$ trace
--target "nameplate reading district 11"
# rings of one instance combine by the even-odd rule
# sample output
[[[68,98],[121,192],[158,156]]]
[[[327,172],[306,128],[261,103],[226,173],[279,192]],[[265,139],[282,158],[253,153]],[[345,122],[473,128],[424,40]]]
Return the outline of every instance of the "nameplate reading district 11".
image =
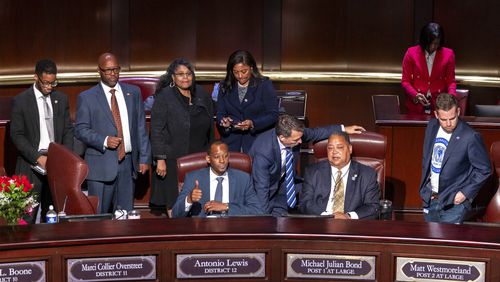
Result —
[[[307,279],[311,278],[320,279],[336,279],[359,280],[375,280],[375,256],[356,256],[338,255],[316,254],[287,254],[287,278],[303,278]]]
[[[45,261],[31,261],[29,262],[22,262],[4,263],[0,263],[0,282],[12,282],[23,281],[46,282]]]
[[[176,258],[177,279],[191,279],[198,278],[202,279],[209,278],[246,278],[265,277],[265,253],[218,253],[214,254],[178,254]]]
[[[401,281],[465,281],[478,282],[485,281],[485,262],[468,261],[448,260],[417,258],[398,257],[396,263],[396,280]]]
[[[74,259],[68,259],[67,263],[68,281],[119,281],[132,280],[136,281],[156,279],[156,256],[129,256],[125,257],[108,257],[96,258]]]

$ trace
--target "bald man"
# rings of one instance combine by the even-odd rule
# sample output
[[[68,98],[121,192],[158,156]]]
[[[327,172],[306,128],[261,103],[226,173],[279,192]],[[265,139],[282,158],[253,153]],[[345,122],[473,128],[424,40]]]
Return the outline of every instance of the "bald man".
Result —
[[[75,132],[76,137],[86,145],[85,159],[89,167],[89,173],[87,180],[89,195],[95,195],[99,197],[98,213],[108,213],[119,207],[128,211],[133,210],[134,191],[135,185],[134,180],[139,173],[143,174],[147,171],[151,156],[151,150],[145,120],[143,105],[139,87],[118,82],[121,68],[115,55],[108,53],[103,53],[98,60],[98,70],[101,80],[97,85],[83,92],[78,96]]]

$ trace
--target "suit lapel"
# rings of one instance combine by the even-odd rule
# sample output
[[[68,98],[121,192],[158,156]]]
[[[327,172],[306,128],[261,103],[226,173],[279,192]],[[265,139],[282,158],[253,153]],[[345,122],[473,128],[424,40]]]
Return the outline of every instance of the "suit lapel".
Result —
[[[203,208],[204,204],[209,201],[210,201],[210,185],[211,185],[210,181],[210,177],[209,170],[210,172],[210,167],[203,171],[202,178],[203,179],[199,179],[200,188],[202,191],[202,198],[200,202],[201,206],[201,212],[204,213]]]
[[[40,139],[40,114],[39,112],[35,94],[34,90],[32,85],[29,97],[27,100],[27,105],[26,105],[28,109],[33,109],[31,112],[31,110],[28,112],[32,114],[30,119],[33,132],[36,134],[37,138],[36,143],[39,143]]]
[[[357,189],[358,185],[357,186],[358,176],[357,178],[359,169],[357,164],[355,161],[351,160],[351,162],[348,175],[347,176],[345,191],[344,210],[346,211],[350,210],[350,205],[352,202],[353,197],[355,193],[354,189]]]
[[[256,86],[251,86],[254,84],[254,80],[252,78],[249,83],[249,85],[247,89],[247,93],[246,93],[242,103],[241,104],[241,108],[244,109],[249,105],[251,105],[255,99]]]
[[[59,121],[58,112],[59,114],[59,104],[60,104],[59,100],[59,96],[55,92],[51,94],[51,100],[53,121],[54,135],[55,140],[59,139],[56,137],[59,136],[60,136],[59,129],[59,128],[57,125]]]
[[[332,196],[331,194],[332,190],[331,171],[331,167],[328,161],[324,161],[323,164],[319,168],[318,187],[319,185],[318,189],[320,189],[319,194],[321,195],[325,195],[324,199],[325,197],[324,205],[321,209],[326,210],[329,201]]]
[[[448,143],[443,160],[441,165],[441,169],[442,169],[448,160],[450,156],[454,151],[456,147],[460,144],[461,139],[461,135],[463,128],[463,124],[461,120],[459,118],[458,123],[456,128],[453,132]]]
[[[237,202],[236,197],[236,193],[235,189],[231,189],[231,188],[235,188],[237,185],[233,170],[229,168],[227,172],[228,174],[228,187],[229,187],[228,191],[229,195],[228,200],[229,198],[229,203],[233,203]]]
[[[116,125],[113,118],[110,106],[103,89],[101,84],[99,82],[98,87],[96,93],[96,97],[97,103],[101,108],[101,109],[105,115],[109,120],[115,127],[116,129]]]
[[[434,59],[430,78],[432,78],[432,80],[435,80],[437,75],[441,73],[436,70],[439,66],[440,68],[440,63],[442,55],[442,51],[441,50],[437,50],[435,51],[436,53]]]
[[[134,116],[132,111],[134,104],[133,93],[132,93],[128,91],[129,89],[125,85],[121,84],[120,83],[120,87],[122,91],[124,99],[126,104],[128,117],[129,131],[131,133],[133,132],[132,127],[133,123],[132,120]]]
[[[240,114],[242,113],[242,106],[239,100],[238,89],[238,87],[237,82],[236,84],[228,94],[228,100],[231,105],[236,109],[237,109]]]

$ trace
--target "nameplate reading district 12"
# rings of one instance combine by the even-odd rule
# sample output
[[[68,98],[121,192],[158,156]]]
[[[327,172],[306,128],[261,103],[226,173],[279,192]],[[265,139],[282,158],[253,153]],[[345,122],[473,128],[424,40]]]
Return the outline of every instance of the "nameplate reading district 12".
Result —
[[[214,254],[178,254],[176,257],[177,279],[212,278],[246,278],[265,277],[265,253],[216,253]]]
[[[45,261],[31,261],[29,262],[22,262],[4,263],[0,263],[0,282],[12,282],[23,281],[46,282]]]
[[[448,260],[418,258],[398,257],[396,265],[396,280],[401,281],[463,281],[480,282],[485,281],[485,262],[468,261]]]
[[[355,256],[339,255],[317,254],[287,254],[287,278],[303,278],[307,279],[311,278],[320,279],[335,279],[358,280],[375,280],[375,256]]]
[[[74,259],[68,259],[67,263],[68,281],[119,281],[132,280],[136,281],[156,279],[156,256],[129,256],[125,257],[108,257],[96,258]]]

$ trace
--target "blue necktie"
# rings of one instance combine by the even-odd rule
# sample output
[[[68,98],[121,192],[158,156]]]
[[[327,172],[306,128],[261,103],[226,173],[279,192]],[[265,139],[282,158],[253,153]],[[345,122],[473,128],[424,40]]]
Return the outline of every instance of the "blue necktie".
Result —
[[[285,173],[285,183],[287,199],[287,203],[290,208],[294,208],[296,204],[296,196],[293,172],[294,174],[293,163],[293,156],[291,151],[288,147],[286,150],[285,167],[286,172]]]
[[[222,202],[222,195],[223,191],[222,182],[224,179],[223,177],[217,177],[216,180],[218,181],[215,193],[214,200],[215,201],[223,203]]]

